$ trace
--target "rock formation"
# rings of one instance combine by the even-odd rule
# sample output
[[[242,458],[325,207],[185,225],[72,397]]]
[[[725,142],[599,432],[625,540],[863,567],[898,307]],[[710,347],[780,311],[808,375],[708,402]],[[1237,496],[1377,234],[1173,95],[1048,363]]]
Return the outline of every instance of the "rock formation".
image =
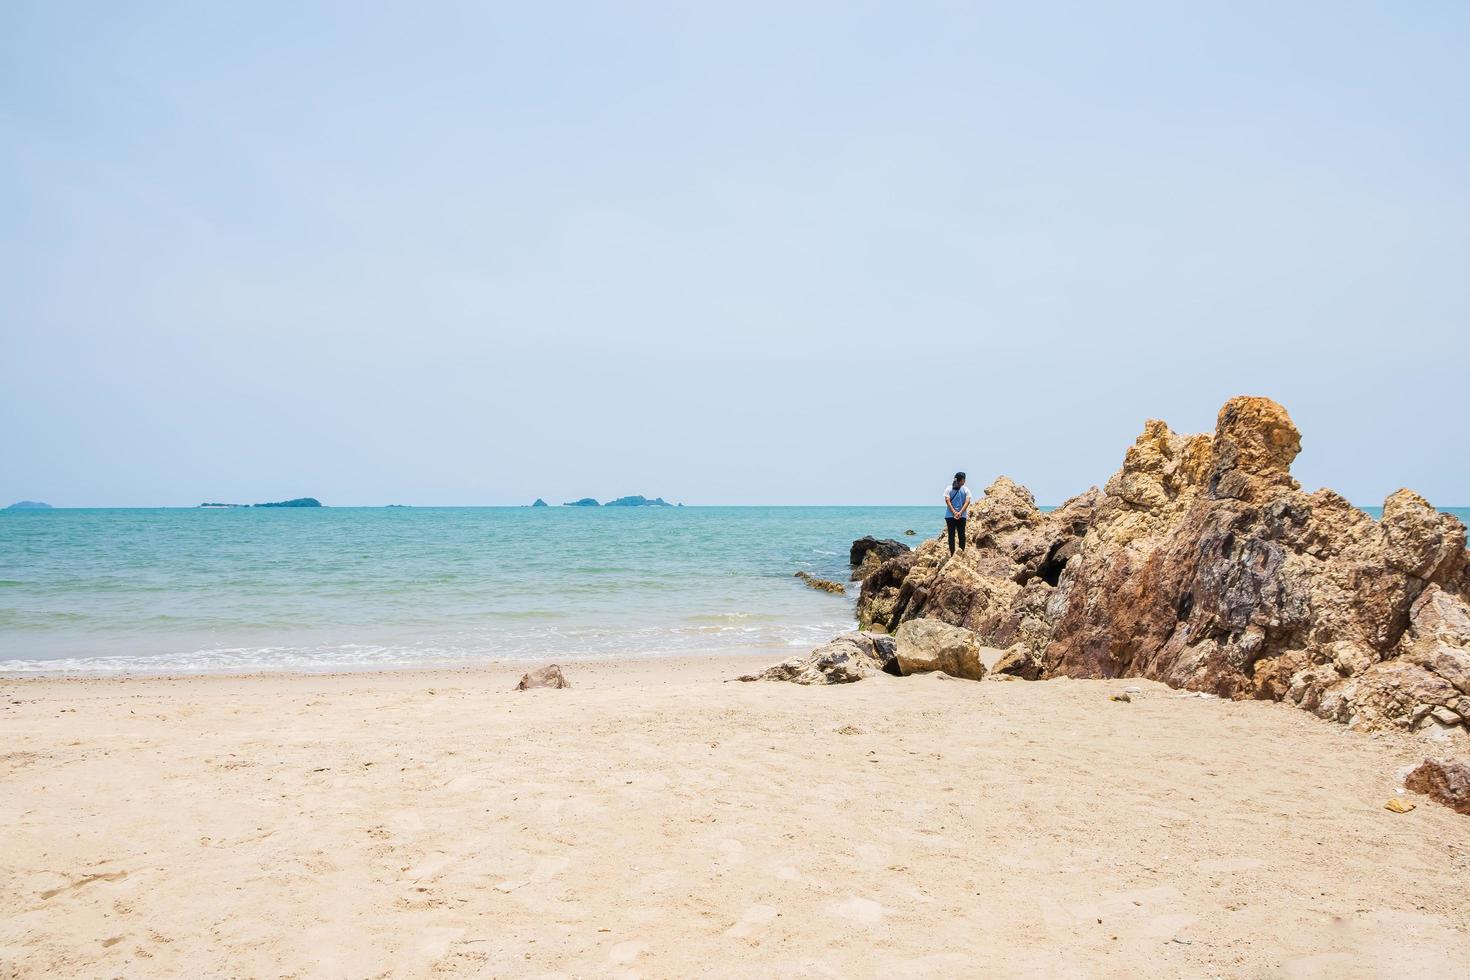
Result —
[[[853,541],[850,550],[850,566],[854,569],[850,580],[859,581],[875,570],[883,561],[909,551],[909,545],[890,539],[877,539],[871,535]]]
[[[872,536],[865,536],[854,541],[850,548],[850,566],[861,566],[870,554],[875,554],[882,561],[911,550],[908,545],[891,539],[878,539]]]
[[[798,571],[793,575],[809,587],[817,590],[842,595],[846,593],[846,587],[841,583],[816,577],[805,571]]]
[[[1409,790],[1427,795],[1459,813],[1470,815],[1470,763],[1447,759],[1428,759],[1409,773],[1405,780],[1405,787]]]
[[[5,509],[10,510],[47,510],[52,509],[52,505],[44,502],[27,500],[22,500],[7,506]]]
[[[517,685],[515,690],[527,690],[537,688],[565,689],[571,686],[558,665],[553,664],[535,669],[523,675]]]
[[[787,681],[802,684],[820,684],[849,683],[880,674],[898,674],[895,637],[868,632],[850,632],[839,636],[808,654],[790,659],[759,672],[740,676],[739,681]]]
[[[549,506],[546,501],[542,498],[538,497],[530,506],[535,507],[547,507]]]
[[[994,672],[1022,677],[1143,677],[1232,698],[1286,699],[1323,717],[1368,729],[1403,728],[1461,737],[1470,723],[1470,586],[1464,525],[1406,489],[1389,496],[1377,521],[1328,489],[1305,494],[1289,473],[1301,437],[1283,407],[1266,398],[1238,397],[1222,407],[1214,435],[1177,435],[1163,422],[1150,420],[1109,482],[1042,514],[1028,490],[1002,476],[971,506],[968,549],[953,556],[933,539],[881,562],[864,577],[858,607],[859,623],[895,630],[910,620],[935,619],[975,631],[981,643],[1007,650]]]

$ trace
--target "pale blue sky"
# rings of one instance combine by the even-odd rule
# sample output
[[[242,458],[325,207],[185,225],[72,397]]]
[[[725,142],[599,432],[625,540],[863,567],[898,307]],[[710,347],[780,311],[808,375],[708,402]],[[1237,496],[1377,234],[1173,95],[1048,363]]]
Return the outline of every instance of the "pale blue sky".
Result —
[[[1370,504],[1406,484],[1442,505],[1470,505],[1465,386],[1470,279],[1470,5],[1462,2],[853,4],[200,4],[7,2],[0,21],[0,504],[28,496],[61,505],[188,504],[314,494],[329,503],[516,503],[640,492],[698,503],[932,503],[956,467],[980,484],[1005,471],[1051,503],[1107,478],[1147,416],[1198,432],[1233,393],[1269,394],[1288,406],[1305,434],[1297,476]]]

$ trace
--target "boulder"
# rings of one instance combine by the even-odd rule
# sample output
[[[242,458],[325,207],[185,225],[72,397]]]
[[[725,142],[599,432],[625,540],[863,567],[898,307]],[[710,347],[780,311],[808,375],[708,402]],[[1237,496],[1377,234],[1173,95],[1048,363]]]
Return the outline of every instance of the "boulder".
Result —
[[[982,680],[986,674],[981,645],[973,631],[935,620],[923,619],[908,621],[902,624],[895,635],[898,668],[904,675],[938,671],[961,679]]]
[[[1412,791],[1424,794],[1462,814],[1470,815],[1470,766],[1467,762],[1447,759],[1427,759],[1405,778],[1405,787]]]
[[[972,504],[967,549],[952,556],[937,539],[864,570],[857,609],[859,623],[898,633],[910,621],[935,620],[975,632],[979,644],[1007,650],[995,671],[1012,677],[1143,677],[1226,697],[1286,700],[1326,718],[1369,729],[1398,729],[1458,740],[1470,730],[1470,564],[1464,524],[1408,490],[1390,495],[1378,522],[1330,489],[1304,494],[1289,472],[1302,440],[1286,409],[1267,398],[1240,397],[1222,407],[1213,434],[1179,435],[1160,420],[1150,420],[1101,490],[1095,488],[1044,514],[1025,487],[1001,476]]]
[[[535,669],[523,675],[517,685],[515,690],[526,690],[536,688],[542,688],[565,689],[571,686],[558,665],[553,664]]]
[[[850,565],[854,567],[861,566],[870,555],[877,554],[879,562],[910,550],[909,545],[890,539],[878,539],[872,536],[866,536],[853,541],[850,550]]]
[[[842,635],[805,655],[789,659],[762,671],[740,676],[739,681],[785,681],[801,684],[824,684],[849,683],[880,674],[898,674],[895,638],[868,632],[851,632]]]

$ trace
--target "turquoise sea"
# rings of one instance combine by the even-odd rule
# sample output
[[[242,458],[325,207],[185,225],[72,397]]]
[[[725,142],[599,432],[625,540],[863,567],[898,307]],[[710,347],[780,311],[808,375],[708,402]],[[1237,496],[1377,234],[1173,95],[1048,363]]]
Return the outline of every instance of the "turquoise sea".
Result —
[[[792,576],[797,569],[846,582],[848,545],[865,533],[914,543],[939,531],[943,513],[936,507],[812,507],[157,509],[0,511],[0,673],[172,673],[277,670],[312,671],[729,652],[763,647],[775,654],[806,649],[853,625],[854,585],[846,598],[810,590]],[[1470,521],[1470,508],[1450,510]]]
[[[797,569],[846,582],[850,541],[867,533],[908,541],[906,528],[933,535],[943,520],[938,507],[509,508],[152,509],[0,511],[0,672],[211,672],[271,669],[325,670],[470,664],[502,659],[533,660],[718,653],[763,646],[776,652],[808,648],[853,625],[854,587],[847,598],[814,591],[793,577]]]

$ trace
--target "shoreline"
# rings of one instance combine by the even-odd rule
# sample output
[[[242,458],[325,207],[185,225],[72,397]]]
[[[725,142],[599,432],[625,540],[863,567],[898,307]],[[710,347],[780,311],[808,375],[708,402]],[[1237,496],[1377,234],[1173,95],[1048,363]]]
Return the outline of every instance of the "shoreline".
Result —
[[[958,681],[927,675],[822,687],[727,681],[769,657],[752,651],[733,657],[645,658],[567,665],[570,690],[511,690],[529,664],[361,673],[9,679],[0,682],[0,776],[16,804],[0,812],[0,959],[13,975],[625,975],[952,975],[963,973],[1124,976],[1452,974],[1470,940],[1470,835],[1464,817],[1411,793],[1412,813],[1386,812],[1400,770],[1428,754],[1411,736],[1358,734],[1280,703],[1204,699],[1141,680]],[[1108,698],[1137,687],[1132,704]]]
[[[195,672],[165,671],[161,672],[41,671],[11,672],[0,670],[0,687],[11,683],[56,682],[162,681],[278,679],[418,676],[437,674],[449,675],[498,674],[514,672],[517,676],[536,667],[552,664],[578,668],[600,666],[604,668],[643,664],[688,665],[704,662],[742,664],[764,659],[774,662],[791,656],[805,647],[788,646],[756,648],[739,652],[724,651],[708,652],[606,655],[489,660],[460,665],[428,664],[422,666],[364,666],[360,668],[334,666],[328,669],[247,669],[238,671],[206,670]]]

